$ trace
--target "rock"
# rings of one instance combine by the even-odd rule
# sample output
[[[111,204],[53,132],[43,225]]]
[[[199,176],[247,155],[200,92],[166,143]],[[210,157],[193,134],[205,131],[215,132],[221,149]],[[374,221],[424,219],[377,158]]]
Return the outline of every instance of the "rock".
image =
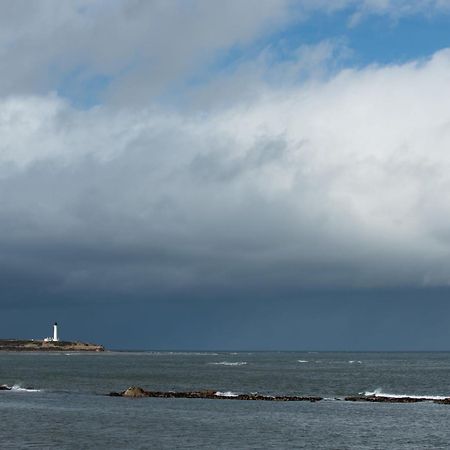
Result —
[[[140,387],[133,386],[120,393],[116,392],[111,392],[108,396],[117,397],[121,397],[140,398],[144,397],[163,398],[172,398],[215,399],[238,400],[249,400],[272,401],[307,401],[314,402],[322,400],[322,397],[316,397],[310,396],[306,397],[294,396],[271,396],[256,394],[241,394],[234,396],[224,396],[218,395],[216,390],[195,391],[181,392],[165,391],[167,392],[155,391],[146,391]]]
[[[450,398],[446,398],[444,399],[439,399],[433,400],[433,403],[440,404],[444,404],[449,405],[450,403]]]
[[[275,396],[256,394],[238,394],[233,396],[217,395],[217,390],[191,391],[184,392],[164,391],[147,391],[140,387],[132,386],[121,392],[111,392],[107,395],[114,397],[142,398],[144,397],[163,398],[180,398],[203,399],[232,400],[257,401],[304,401],[315,402],[323,400],[323,397],[309,396],[295,396],[285,395]],[[365,396],[349,396],[344,398],[345,401],[360,402],[389,403],[412,403],[432,401],[426,398],[402,397],[393,397],[377,396],[373,395]],[[438,400],[433,400],[434,403],[450,405],[450,397]],[[11,388],[5,385],[0,385],[0,390],[10,390]],[[342,398],[335,398],[335,400],[342,400]]]
[[[10,387],[6,385],[0,385],[0,390],[11,390],[11,387]]]
[[[121,396],[126,397],[134,398],[138,398],[147,397],[148,396],[146,391],[140,387],[132,386],[122,392]]]

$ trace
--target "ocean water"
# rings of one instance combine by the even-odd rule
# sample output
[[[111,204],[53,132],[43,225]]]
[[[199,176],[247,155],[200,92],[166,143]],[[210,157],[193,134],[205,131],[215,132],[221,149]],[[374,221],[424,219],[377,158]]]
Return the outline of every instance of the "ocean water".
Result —
[[[206,449],[411,449],[450,448],[450,406],[424,402],[412,404],[397,404],[342,401],[343,396],[375,393],[394,396],[450,397],[450,353],[351,353],[279,352],[106,352],[99,354],[59,353],[0,353],[0,383],[15,387],[10,391],[0,391],[0,448],[79,449],[173,449],[179,448]],[[229,394],[255,392],[267,394],[316,395],[326,399],[317,403],[155,398],[133,399],[109,397],[108,392],[125,390],[129,385],[137,385],[149,390],[173,390],[180,391],[210,389]]]

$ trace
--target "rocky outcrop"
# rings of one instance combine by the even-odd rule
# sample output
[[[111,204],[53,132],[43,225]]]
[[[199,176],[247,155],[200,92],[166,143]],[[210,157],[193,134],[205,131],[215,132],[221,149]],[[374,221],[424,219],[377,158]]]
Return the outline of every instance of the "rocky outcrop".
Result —
[[[166,391],[147,391],[139,387],[133,386],[121,392],[111,392],[108,396],[117,397],[140,398],[144,397],[163,398],[190,398],[213,399],[242,400],[278,401],[307,401],[314,402],[322,400],[322,397],[308,396],[269,396],[257,394],[242,394],[224,395],[217,391],[211,390],[182,392]]]
[[[441,404],[450,405],[450,398],[446,398],[444,399],[439,399],[433,400],[434,403]]]
[[[139,387],[133,386],[126,389],[123,393],[122,391],[121,396],[125,397],[136,398],[146,397],[147,395],[146,391]]]
[[[0,341],[0,351],[77,351],[101,352],[105,350],[103,346],[97,344],[93,344],[81,342],[63,341],[58,341],[28,340],[4,339]]]

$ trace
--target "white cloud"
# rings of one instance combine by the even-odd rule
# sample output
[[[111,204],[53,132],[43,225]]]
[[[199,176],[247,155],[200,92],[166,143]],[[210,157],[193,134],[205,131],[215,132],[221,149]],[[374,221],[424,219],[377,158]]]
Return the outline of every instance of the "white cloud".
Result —
[[[305,0],[298,2],[293,2],[294,4],[301,5],[304,11],[308,12],[316,10],[324,11],[328,13],[332,13],[347,8],[352,8],[363,14],[386,14],[398,17],[414,14],[422,13],[433,14],[450,10],[450,2],[447,0],[338,0],[334,1],[330,0]]]
[[[0,70],[0,95],[39,93],[44,94],[50,91],[68,89],[71,82],[83,83],[96,76],[104,76],[111,85],[109,94],[113,99],[149,103],[153,96],[162,92],[168,85],[188,75],[197,67],[215,57],[217,51],[227,51],[230,47],[247,44],[268,30],[289,20],[287,0],[258,0],[215,2],[204,0],[189,2],[178,0],[127,1],[79,0],[68,2],[18,0],[12,3],[5,1],[0,2],[0,56],[2,63]]]
[[[261,38],[272,34],[289,24],[301,25],[315,12],[329,14],[348,9],[350,24],[355,25],[370,14],[385,15],[395,19],[412,14],[434,15],[450,11],[450,2],[434,0],[332,0],[274,0],[218,1],[200,0],[187,2],[180,0],[125,1],[79,0],[68,2],[18,0],[14,2],[0,1],[0,96],[44,94],[55,91],[73,100],[84,95],[96,83],[102,99],[120,106],[137,104],[148,105],[162,94],[170,93],[191,77],[209,71],[212,63],[234,49],[250,47]]]
[[[334,0],[304,0],[299,2],[294,1],[293,4],[301,9],[306,16],[313,12],[322,12],[330,14],[347,9],[350,13],[349,20],[349,26],[357,26],[366,18],[371,15],[386,16],[395,20],[414,15],[424,15],[430,17],[443,13],[447,14],[450,10],[450,2],[447,0]]]
[[[450,240],[450,109],[447,104],[450,76],[450,52],[442,51],[428,61],[388,67],[370,67],[360,70],[343,70],[331,79],[275,88],[261,83],[259,95],[206,114],[178,113],[146,108],[115,110],[104,107],[78,112],[56,96],[12,97],[0,101],[0,171],[1,237],[5,265],[13,257],[35,264],[37,259],[59,274],[62,286],[84,283],[109,286],[189,286],[206,285],[337,286],[449,284],[450,278],[449,250]]]

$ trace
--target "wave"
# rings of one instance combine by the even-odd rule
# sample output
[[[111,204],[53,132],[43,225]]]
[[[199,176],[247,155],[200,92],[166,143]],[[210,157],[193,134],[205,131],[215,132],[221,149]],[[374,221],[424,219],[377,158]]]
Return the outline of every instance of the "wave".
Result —
[[[212,352],[194,352],[188,351],[184,352],[180,351],[147,351],[144,353],[154,355],[160,355],[165,356],[163,355],[180,356],[218,356],[219,354],[220,353]]]
[[[351,360],[347,362],[351,363],[349,364],[355,364],[353,363],[362,364],[362,361],[358,360]]]
[[[224,361],[220,362],[211,362],[207,364],[213,365],[217,365],[232,366],[238,366],[247,365],[247,362],[243,361],[244,362],[233,362]]]
[[[380,389],[376,389],[373,391],[369,391],[361,392],[362,395],[367,396],[383,397],[390,398],[408,398],[428,400],[443,400],[450,397],[449,396],[435,395],[427,395],[407,394],[403,394],[385,393]]]
[[[240,395],[231,391],[224,391],[226,392],[217,391],[214,395],[218,397],[237,397]]]
[[[20,392],[39,392],[42,390],[29,387],[27,387],[25,388],[18,384],[15,384],[11,386],[4,384],[1,386],[7,388],[7,390],[11,391]]]
[[[306,360],[298,360],[299,363],[307,363],[310,361]]]

